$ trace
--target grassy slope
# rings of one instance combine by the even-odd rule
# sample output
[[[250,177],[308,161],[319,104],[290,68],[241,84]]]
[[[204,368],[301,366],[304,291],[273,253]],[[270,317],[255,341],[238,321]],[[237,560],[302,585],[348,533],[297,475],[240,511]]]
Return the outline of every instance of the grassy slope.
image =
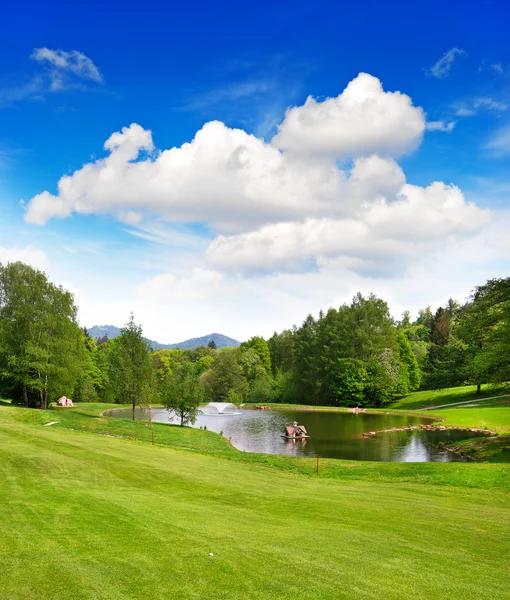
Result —
[[[429,390],[412,393],[397,400],[391,406],[392,408],[399,409],[412,410],[452,403],[464,401],[477,400],[489,397],[510,394],[510,389],[508,386],[504,387],[499,387],[483,385],[480,394],[476,394],[476,386],[466,386],[451,388],[447,388],[440,390]]]
[[[390,408],[413,410],[457,402],[476,400],[476,403],[429,410],[426,414],[437,416],[446,425],[463,428],[476,428],[487,429],[499,436],[496,438],[478,438],[454,444],[456,449],[477,459],[496,462],[509,460],[510,454],[510,389],[508,385],[503,387],[483,386],[480,394],[476,394],[476,386],[468,386],[430,391],[415,392],[396,401]],[[503,398],[490,398],[504,395],[509,395]]]
[[[62,420],[57,426],[30,425],[30,411],[0,407],[0,559],[0,597],[9,599],[170,598],[188,599],[287,598],[305,594],[308,598],[363,599],[437,598],[491,600],[508,598],[510,575],[506,567],[509,545],[506,526],[510,512],[510,499],[505,490],[494,490],[491,481],[480,478],[482,489],[469,489],[456,480],[457,487],[427,483],[416,484],[397,479],[390,484],[367,472],[363,481],[317,477],[258,463],[229,448],[218,435],[161,425],[155,432],[163,440],[163,427],[179,449],[98,435],[101,427],[96,408],[63,412],[36,413],[38,420]],[[143,425],[120,421],[108,426],[108,435],[141,435]],[[474,475],[492,471],[495,465],[460,465],[434,464],[431,472],[471,469]],[[69,430],[73,426],[95,434]],[[388,466],[377,463],[377,470]]]
[[[440,465],[433,463],[385,463],[321,459],[320,477],[325,478],[395,482],[431,483],[437,485],[477,487],[491,489],[510,489],[510,469],[505,465],[476,465],[453,463]],[[194,453],[199,453],[214,456],[232,461],[262,465],[281,471],[287,471],[315,477],[315,458],[249,453],[239,451],[232,447],[226,439],[212,432],[154,423],[153,429],[156,444]],[[0,420],[3,415],[16,422],[31,425],[31,417],[33,413],[36,427],[52,421],[59,421],[52,429],[65,429],[150,443],[152,431],[141,422],[101,417],[100,413],[108,408],[118,408],[118,405],[82,404],[73,409],[60,409],[45,411],[34,411],[6,406],[0,410]]]

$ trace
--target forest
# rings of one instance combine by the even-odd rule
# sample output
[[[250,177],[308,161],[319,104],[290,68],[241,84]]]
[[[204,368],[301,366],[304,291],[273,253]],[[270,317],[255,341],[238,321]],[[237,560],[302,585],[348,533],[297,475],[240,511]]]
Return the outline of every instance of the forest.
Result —
[[[49,281],[46,274],[20,262],[0,265],[0,395],[11,398],[15,403],[46,409],[63,394],[78,402],[99,402],[125,404],[135,406],[153,404],[164,405],[179,415],[182,424],[193,422],[201,403],[211,401],[261,404],[275,402],[331,406],[384,407],[398,397],[419,389],[434,389],[469,384],[503,383],[510,381],[510,278],[490,280],[476,287],[463,305],[451,299],[435,311],[424,307],[413,320],[407,311],[398,321],[392,317],[387,302],[373,295],[365,297],[358,293],[350,303],[322,312],[316,317],[308,315],[300,326],[274,333],[268,340],[256,335],[236,348],[199,347],[192,350],[153,350],[132,314],[117,338],[95,340],[78,323],[73,294]]]

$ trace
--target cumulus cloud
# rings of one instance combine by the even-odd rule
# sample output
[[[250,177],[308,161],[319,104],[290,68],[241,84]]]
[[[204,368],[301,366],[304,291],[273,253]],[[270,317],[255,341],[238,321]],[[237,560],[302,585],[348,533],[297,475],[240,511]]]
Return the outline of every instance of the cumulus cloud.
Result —
[[[59,50],[54,50],[44,47],[34,49],[31,58],[36,61],[43,64],[49,68],[52,89],[57,90],[63,88],[69,73],[80,79],[93,81],[97,83],[103,83],[103,78],[98,68],[91,59],[81,52],[74,50],[69,51]]]
[[[422,109],[413,105],[410,98],[399,92],[385,92],[377,78],[361,73],[338,97],[319,102],[310,98],[303,106],[289,109],[274,139],[268,143],[239,129],[233,129],[216,120],[205,124],[191,142],[161,152],[155,148],[151,132],[134,123],[112,134],[104,145],[106,156],[89,163],[59,180],[57,194],[44,191],[31,199],[26,210],[25,221],[41,225],[53,218],[66,218],[73,214],[107,214],[130,226],[130,233],[151,241],[160,241],[166,232],[186,227],[186,239],[197,228],[197,271],[190,270],[187,275],[164,275],[153,280],[147,290],[155,294],[173,290],[183,299],[224,284],[223,274],[292,272],[319,269],[332,264],[360,273],[385,272],[389,277],[402,272],[423,254],[445,246],[448,240],[472,236],[490,221],[491,213],[467,202],[459,188],[436,181],[425,187],[411,185],[394,157],[414,147],[421,138],[426,124]],[[429,122],[429,130],[451,131],[455,123]]]
[[[452,132],[455,126],[456,122],[454,121],[447,122],[443,121],[428,121],[426,127],[428,131],[439,131],[448,133]]]
[[[280,221],[310,212],[319,214],[339,210],[337,194],[343,175],[333,163],[317,163],[292,160],[263,141],[238,129],[231,129],[219,122],[209,122],[198,132],[193,141],[160,153],[156,156],[135,160],[139,152],[153,150],[151,133],[135,124],[112,135],[105,144],[108,156],[85,166],[71,175],[62,177],[58,185],[58,195],[53,195],[46,191],[36,196],[30,201],[26,215],[27,222],[43,224],[52,217],[63,218],[75,212],[83,214],[120,214],[128,210],[143,211],[160,215],[173,222],[207,222],[216,231],[234,231],[269,221]]]
[[[445,78],[449,75],[455,61],[458,56],[461,56],[466,54],[464,50],[454,47],[453,47],[444,54],[427,72],[430,75],[437,78]]]
[[[491,219],[491,213],[465,201],[461,191],[456,187],[437,182],[426,188],[404,184],[394,202],[382,198],[364,206],[355,219],[308,219],[304,221],[268,225],[256,231],[232,236],[219,236],[207,249],[207,257],[211,266],[230,271],[286,271],[301,270],[326,259],[334,258],[357,272],[382,272],[393,274],[408,266],[425,252],[429,252],[452,236],[470,235],[489,223]]]
[[[413,106],[411,98],[399,92],[385,92],[379,79],[365,73],[360,73],[345,89],[340,95],[320,102],[310,96],[303,106],[289,109],[272,142],[278,148],[308,155],[340,157],[353,156],[361,156],[377,153],[392,156],[397,156],[414,149],[419,143],[422,137],[425,125],[425,118],[421,108]]]
[[[23,248],[17,247],[8,247],[0,246],[0,262],[5,264],[19,261],[30,265],[41,270],[46,270],[48,267],[48,259],[43,251],[32,246],[28,246]]]

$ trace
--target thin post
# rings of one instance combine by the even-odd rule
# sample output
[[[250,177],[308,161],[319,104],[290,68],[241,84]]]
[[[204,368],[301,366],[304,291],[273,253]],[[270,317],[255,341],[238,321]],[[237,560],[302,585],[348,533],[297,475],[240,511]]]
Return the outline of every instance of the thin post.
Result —
[[[150,422],[150,426],[152,429],[152,407],[153,406],[149,405],[150,417],[149,415]]]
[[[316,473],[319,473],[319,464],[320,454],[317,454],[316,457]]]
[[[154,430],[152,430],[152,445],[154,445]]]

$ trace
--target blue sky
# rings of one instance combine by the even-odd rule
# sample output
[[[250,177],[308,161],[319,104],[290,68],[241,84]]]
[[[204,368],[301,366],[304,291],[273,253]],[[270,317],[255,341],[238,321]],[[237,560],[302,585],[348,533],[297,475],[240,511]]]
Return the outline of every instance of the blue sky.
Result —
[[[51,278],[75,291],[82,324],[124,323],[131,308],[149,336],[163,342],[218,331],[241,339],[297,324],[309,313],[349,300],[355,291],[374,292],[388,300],[393,312],[443,303],[450,295],[463,300],[474,285],[508,273],[510,250],[508,238],[510,187],[510,7],[507,2],[430,2],[425,5],[397,2],[259,2],[224,2],[156,3],[148,7],[90,2],[80,7],[64,3],[19,3],[2,10],[0,45],[0,261],[24,259],[46,270]]]

